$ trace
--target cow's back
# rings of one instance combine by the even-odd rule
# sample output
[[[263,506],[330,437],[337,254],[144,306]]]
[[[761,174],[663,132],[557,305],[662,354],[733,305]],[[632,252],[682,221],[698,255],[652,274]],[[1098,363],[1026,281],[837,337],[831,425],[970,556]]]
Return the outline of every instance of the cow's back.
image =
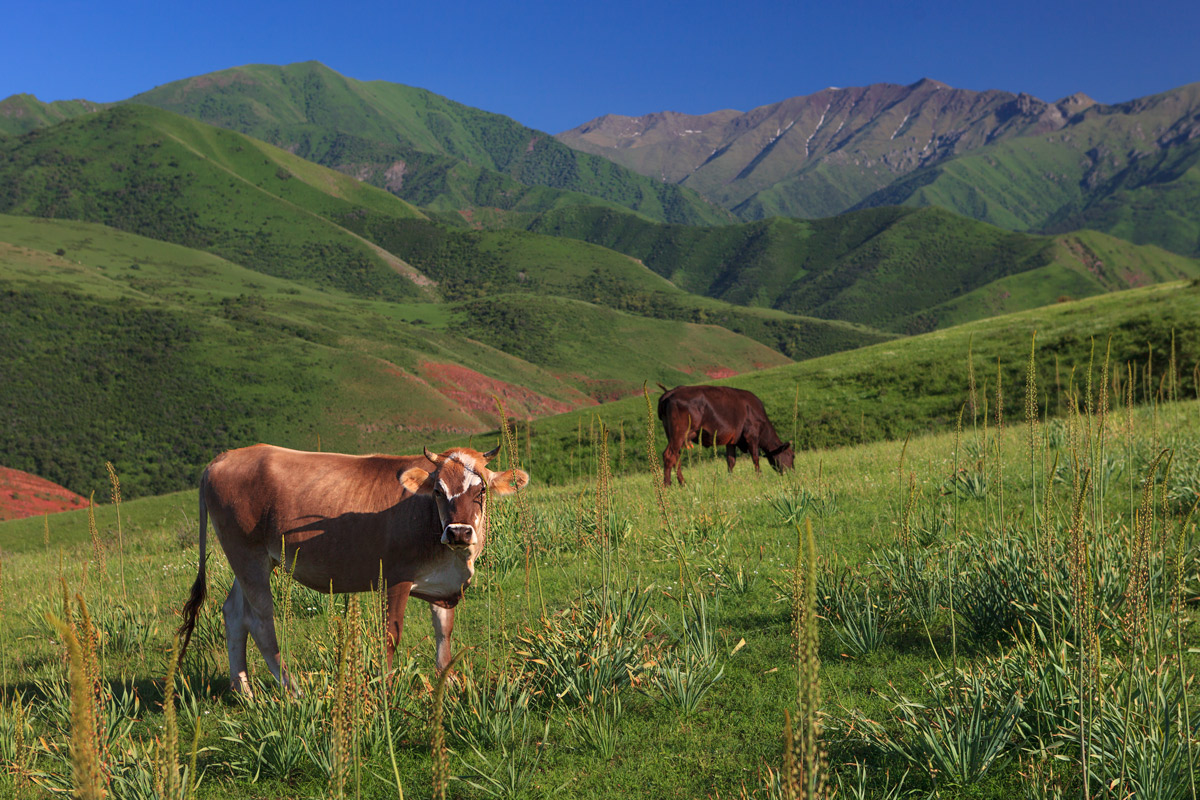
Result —
[[[436,511],[430,498],[406,494],[399,480],[399,474],[412,466],[429,463],[421,456],[364,456],[303,452],[267,445],[259,445],[223,453],[207,466],[200,485],[207,508],[227,555],[231,549],[264,552],[279,561],[284,544],[298,581],[327,591],[330,571],[339,574],[339,591],[359,591],[378,576],[380,562],[394,563],[398,551],[405,552],[409,560],[421,560],[437,541],[436,535],[420,536],[422,531],[436,530]]]

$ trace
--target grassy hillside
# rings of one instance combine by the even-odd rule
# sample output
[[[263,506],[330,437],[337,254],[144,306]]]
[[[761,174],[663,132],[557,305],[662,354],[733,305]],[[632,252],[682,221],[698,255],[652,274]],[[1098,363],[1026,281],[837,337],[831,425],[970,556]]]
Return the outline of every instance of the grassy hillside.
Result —
[[[423,293],[403,263],[350,233],[330,218],[351,215],[396,220],[421,217],[420,212],[397,198],[255,140],[151,108],[127,106],[72,120],[4,142],[0,177],[0,212],[100,222],[115,228],[214,253],[264,273],[361,294],[399,300],[415,298]]]
[[[16,94],[0,100],[0,137],[5,135],[18,136],[40,128],[47,127],[71,118],[102,110],[109,104],[100,104],[82,100],[44,102],[29,94]]]
[[[717,224],[730,216],[690,191],[644,177],[602,158],[573,151],[549,135],[528,128],[508,118],[465,106],[421,89],[379,81],[360,81],[345,77],[315,61],[282,66],[249,65],[174,82],[132,97],[131,102],[156,106],[268,141],[304,157],[383,187],[410,201],[442,210],[495,206],[508,210],[534,212],[559,205],[596,202],[587,196],[626,207],[653,219],[690,224]]]
[[[1126,365],[1133,367],[1134,399],[1140,403],[1161,395],[1195,398],[1200,377],[1200,283],[1191,280],[1129,290],[1007,315],[724,380],[704,381],[748,389],[759,395],[781,436],[806,450],[954,428],[962,403],[972,362],[978,392],[975,410],[964,409],[964,425],[982,424],[985,401],[994,426],[998,380],[1007,425],[1023,417],[1023,392],[1031,346],[1036,333],[1036,371],[1045,415],[1066,413],[1070,386],[1100,385],[1104,359],[1109,351],[1110,392],[1123,397],[1129,382]],[[531,442],[531,464],[540,481],[569,481],[597,456],[593,441],[601,421],[619,441],[630,469],[646,469],[647,403],[639,397],[535,421],[519,434]],[[660,422],[654,417],[650,422],[660,453],[664,443]],[[650,383],[651,417],[659,390]],[[1173,358],[1174,390],[1169,376]]]
[[[723,328],[649,319],[579,302],[531,295],[457,304],[370,300],[262,274],[213,255],[87,223],[0,215],[0,295],[6,324],[0,328],[0,406],[6,410],[6,431],[0,439],[0,463],[47,477],[82,493],[103,488],[105,459],[119,465],[131,496],[190,485],[204,463],[223,448],[258,441],[361,452],[412,449],[434,436],[467,437],[496,425],[498,396],[515,417],[540,416],[630,392],[647,380],[682,381],[785,363],[783,355]]]
[[[684,289],[741,304],[771,307],[799,314],[866,324],[896,332],[913,333],[1054,302],[1060,296],[1080,297],[1166,280],[1200,275],[1200,263],[1154,248],[1140,248],[1099,235],[1083,234],[1051,238],[1013,233],[938,209],[881,208],[812,221],[782,219],[714,228],[653,225],[627,215],[593,209],[567,210],[541,216],[532,228],[537,231],[579,238],[630,254]]]
[[[464,231],[430,221],[415,208],[385,192],[251,138],[147,107],[123,106],[11,140],[3,145],[9,159],[1,167],[0,211],[96,221],[121,229],[208,251],[269,275],[392,301],[433,299],[464,300],[491,294],[517,292],[561,294],[637,314],[687,322],[723,324],[793,358],[815,355],[887,338],[882,333],[780,313],[764,315],[686,293],[627,256],[582,242],[517,231]]]

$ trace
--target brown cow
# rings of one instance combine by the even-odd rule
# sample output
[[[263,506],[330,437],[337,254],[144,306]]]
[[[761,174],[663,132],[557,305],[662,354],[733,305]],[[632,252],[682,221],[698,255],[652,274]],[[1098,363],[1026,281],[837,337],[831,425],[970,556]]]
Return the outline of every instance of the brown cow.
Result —
[[[455,607],[474,574],[474,563],[485,544],[487,494],[509,495],[526,485],[530,476],[520,469],[492,473],[485,465],[498,449],[483,453],[462,447],[418,456],[356,455],[302,452],[263,444],[222,453],[210,463],[201,476],[199,498],[199,571],[183,613],[181,659],[206,592],[205,555],[208,517],[236,577],[223,606],[232,689],[250,693],[246,670],[246,634],[252,635],[272,674],[286,686],[290,683],[280,663],[270,588],[270,571],[281,562],[298,582],[317,591],[343,593],[378,590],[381,577],[387,593],[387,659],[389,669],[401,635],[405,606],[410,595],[430,603],[436,643],[436,665],[443,671],[451,660],[450,643]]]
[[[668,442],[663,454],[664,482],[669,487],[673,468],[680,485],[684,484],[679,453],[684,446],[691,447],[699,439],[703,446],[725,445],[728,468],[732,473],[738,449],[750,453],[756,472],[760,472],[759,457],[760,450],[778,473],[793,468],[794,452],[789,442],[782,442],[768,418],[761,400],[751,392],[734,388],[705,385],[676,387],[670,390],[659,384],[664,392],[658,403],[658,415],[664,426]]]

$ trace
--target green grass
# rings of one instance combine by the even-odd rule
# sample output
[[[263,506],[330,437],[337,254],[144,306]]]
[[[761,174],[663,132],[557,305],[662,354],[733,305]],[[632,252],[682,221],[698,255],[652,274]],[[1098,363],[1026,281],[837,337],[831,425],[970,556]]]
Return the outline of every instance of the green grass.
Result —
[[[1024,426],[1013,419],[998,442],[977,430],[798,453],[794,474],[756,476],[744,468],[727,477],[722,461],[693,457],[689,487],[672,489],[659,504],[648,474],[617,478],[611,485],[611,506],[627,526],[614,549],[603,548],[585,520],[598,501],[596,473],[584,470],[579,483],[549,488],[535,476],[524,502],[533,521],[533,569],[526,577],[515,498],[497,504],[488,557],[456,618],[455,641],[465,652],[459,670],[483,684],[505,674],[532,692],[527,712],[539,746],[517,739],[483,746],[482,755],[516,765],[533,763],[534,794],[574,797],[736,796],[743,786],[761,797],[763,769],[782,767],[783,712],[795,708],[796,682],[789,595],[797,532],[779,515],[780,498],[808,495],[822,572],[841,562],[869,571],[876,550],[897,544],[908,496],[913,520],[956,520],[918,548],[931,559],[967,554],[974,541],[1000,536],[1000,527],[1032,528],[1031,488],[1041,504],[1051,461],[1087,450],[1038,438],[1036,470],[1030,473]],[[3,562],[4,685],[33,695],[62,678],[61,648],[38,618],[61,604],[60,576],[84,598],[107,639],[101,662],[107,680],[134,682],[142,701],[110,755],[125,765],[160,731],[159,697],[176,612],[196,571],[194,491],[122,504],[127,580],[138,590],[123,600],[117,582],[113,508],[103,505],[97,518],[106,564],[96,563],[83,512],[51,516],[48,548],[42,519],[0,523]],[[255,783],[238,763],[248,751],[224,737],[230,729],[270,744],[263,734],[287,722],[320,753],[337,663],[337,629],[344,605],[306,590],[276,586],[276,607],[285,655],[308,690],[303,699],[275,701],[279,690],[265,683],[258,705],[222,701],[224,658],[218,606],[230,577],[222,555],[214,553],[209,563],[211,600],[202,611],[201,630],[182,669],[196,698],[180,709],[181,749],[186,753],[198,710],[203,781],[197,796],[307,797],[326,793],[327,778],[302,749],[286,778],[265,774]],[[870,788],[883,792],[885,771],[895,780],[904,764],[855,733],[856,713],[877,721],[896,737],[894,693],[924,697],[926,675],[944,674],[953,658],[964,669],[1000,680],[993,658],[1016,649],[1020,640],[974,641],[959,625],[955,647],[948,609],[941,607],[928,631],[898,616],[875,654],[853,657],[844,651],[826,620],[819,629],[825,741],[835,775],[847,776],[856,757],[867,762]],[[649,593],[648,635],[636,641],[640,656],[632,685],[624,689],[612,759],[604,758],[581,732],[584,710],[549,693],[538,666],[521,655],[531,637],[582,634],[578,616],[555,616],[559,611],[585,609],[605,595],[630,597],[636,586]],[[1121,466],[1099,510],[1106,529],[1127,525],[1149,457],[1168,446],[1182,457],[1200,447],[1195,401],[1140,410],[1111,409],[1107,451]],[[417,674],[398,682],[396,761],[406,797],[429,792],[432,646],[425,609],[413,603],[400,653]],[[684,717],[662,702],[651,680],[661,665],[685,652],[671,634],[681,626],[680,598],[706,596],[716,658],[725,671],[693,713]],[[1021,765],[1010,755],[967,786],[939,786],[945,798],[1006,798],[1022,790]],[[461,738],[462,703],[476,702],[476,714],[489,713],[482,700],[469,701],[460,686],[447,699],[450,774],[464,776],[482,760]],[[33,706],[31,767],[48,773],[58,764],[44,747],[66,741],[47,698]],[[364,743],[356,771],[364,797],[394,795],[387,749]],[[985,452],[992,487],[986,499],[955,498],[943,489],[956,468]],[[1069,735],[1059,738],[1057,779],[1078,787],[1080,769]],[[1123,651],[1106,628],[1102,680],[1120,686]],[[1052,483],[1050,519],[1061,526],[1070,515],[1072,485]],[[375,658],[373,602],[363,597],[362,647]],[[1165,526],[1155,534],[1154,560],[1175,545]],[[908,788],[928,792],[934,784],[914,766]],[[255,678],[270,680],[254,650],[249,658]],[[454,781],[451,790],[467,798],[486,795]],[[373,704],[359,715],[363,726],[379,721]],[[13,792],[12,773],[0,776],[0,791]],[[1002,471],[1005,490],[1003,513],[996,483]],[[1185,625],[1196,615],[1191,605],[1179,612]],[[1182,669],[1194,674],[1196,660],[1188,655]],[[354,680],[370,680],[370,660]],[[1125,738],[1140,742],[1140,722]],[[1184,648],[1198,644],[1193,633],[1185,633]],[[743,589],[731,578],[742,571]]]

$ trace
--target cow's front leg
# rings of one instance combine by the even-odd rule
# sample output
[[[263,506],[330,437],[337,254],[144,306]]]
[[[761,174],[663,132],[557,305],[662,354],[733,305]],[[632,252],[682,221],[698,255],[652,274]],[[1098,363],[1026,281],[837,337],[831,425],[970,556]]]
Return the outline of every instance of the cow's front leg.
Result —
[[[761,470],[759,460],[759,449],[757,443],[752,441],[749,447],[749,451],[754,467],[756,473],[761,474]]]
[[[735,444],[726,445],[726,458],[729,474],[733,471],[736,460],[737,448]]]
[[[450,641],[454,623],[454,609],[441,606],[435,604],[431,604],[432,627],[435,635],[436,651],[436,664],[439,674],[448,668],[452,656]]]
[[[388,672],[392,670],[395,650],[401,639],[405,610],[412,586],[412,581],[405,581],[388,586],[387,592],[386,641],[386,662]]]

